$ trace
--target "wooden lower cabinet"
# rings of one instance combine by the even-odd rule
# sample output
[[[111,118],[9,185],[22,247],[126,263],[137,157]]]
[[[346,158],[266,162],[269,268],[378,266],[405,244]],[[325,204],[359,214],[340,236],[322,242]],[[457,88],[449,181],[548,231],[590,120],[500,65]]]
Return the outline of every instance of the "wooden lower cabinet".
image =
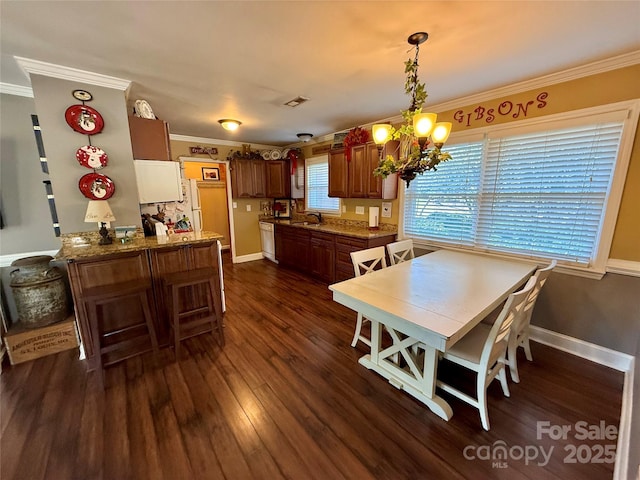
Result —
[[[300,271],[307,272],[309,268],[309,244],[310,238],[309,231],[302,229],[276,224],[275,229],[276,258],[280,264]]]
[[[365,239],[310,230],[302,228],[276,224],[275,235],[276,258],[280,265],[301,271],[328,283],[333,283],[351,278],[355,275],[350,256],[350,252],[378,246],[383,246],[396,240],[393,233],[381,237]]]
[[[88,362],[91,369],[95,366],[91,331],[83,298],[83,293],[91,288],[132,281],[144,282],[153,289],[152,314],[160,346],[167,346],[169,342],[169,320],[166,301],[162,286],[163,277],[170,273],[186,271],[203,267],[213,267],[219,273],[217,242],[213,241],[175,246],[148,249],[68,261],[68,272],[79,329]],[[125,328],[129,325],[139,323],[143,317],[139,303],[134,298],[111,304],[102,314],[104,319],[105,330],[116,330]],[[205,294],[204,290],[194,290],[182,299],[188,306],[197,301],[200,305]],[[219,274],[215,277],[216,295],[221,295]]]
[[[309,270],[312,276],[329,283],[333,283],[335,268],[335,235],[321,232],[314,232],[312,231],[310,235],[310,244],[309,255],[310,259],[309,266]]]

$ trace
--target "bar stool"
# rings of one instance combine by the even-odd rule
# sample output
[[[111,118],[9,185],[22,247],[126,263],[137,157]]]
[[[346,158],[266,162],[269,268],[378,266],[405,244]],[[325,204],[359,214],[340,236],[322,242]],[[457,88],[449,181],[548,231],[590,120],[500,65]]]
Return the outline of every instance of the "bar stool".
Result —
[[[222,311],[220,298],[216,293],[216,285],[217,271],[212,267],[203,268],[170,274],[164,277],[165,292],[168,299],[170,316],[170,326],[173,331],[173,341],[176,360],[180,360],[180,345],[181,341],[194,336],[211,331],[213,335],[218,337],[218,342],[222,347],[224,343],[224,337],[222,321]],[[210,328],[197,328],[206,325]]]
[[[103,367],[119,362],[151,350],[158,353],[158,345],[156,333],[152,318],[150,297],[151,287],[139,281],[133,281],[88,289],[82,294],[87,310],[97,371],[100,384],[104,389],[104,378]],[[144,319],[144,321],[113,330],[104,331],[104,313],[107,305],[122,301],[129,298],[135,298],[139,300]],[[103,363],[103,355],[123,350],[124,355]],[[132,336],[132,332],[143,329],[146,331]],[[103,338],[110,341],[103,343]],[[125,337],[119,341],[117,337]]]

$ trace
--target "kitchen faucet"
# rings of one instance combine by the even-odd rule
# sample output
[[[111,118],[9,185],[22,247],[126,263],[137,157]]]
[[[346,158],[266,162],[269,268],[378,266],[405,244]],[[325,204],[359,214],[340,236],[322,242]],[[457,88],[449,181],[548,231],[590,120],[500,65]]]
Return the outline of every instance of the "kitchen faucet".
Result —
[[[305,215],[309,216],[313,216],[317,218],[318,219],[318,223],[322,223],[322,216],[320,212],[316,213],[308,213]]]

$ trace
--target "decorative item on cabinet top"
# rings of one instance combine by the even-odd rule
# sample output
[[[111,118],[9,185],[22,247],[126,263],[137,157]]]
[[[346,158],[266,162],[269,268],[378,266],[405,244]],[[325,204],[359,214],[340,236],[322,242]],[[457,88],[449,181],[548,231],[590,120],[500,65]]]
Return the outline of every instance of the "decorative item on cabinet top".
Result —
[[[142,118],[155,120],[156,117],[148,102],[145,100],[135,100],[134,115]]]
[[[115,190],[115,186],[112,180],[105,175],[94,173],[90,173],[81,177],[79,181],[79,188],[82,194],[87,198],[91,200],[106,200],[112,197]]]

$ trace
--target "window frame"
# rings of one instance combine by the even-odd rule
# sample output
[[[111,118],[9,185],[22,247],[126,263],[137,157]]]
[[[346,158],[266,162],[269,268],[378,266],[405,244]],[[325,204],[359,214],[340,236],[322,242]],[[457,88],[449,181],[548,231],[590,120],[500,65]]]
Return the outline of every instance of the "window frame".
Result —
[[[335,209],[318,208],[314,206],[309,206],[309,186],[308,182],[310,177],[308,169],[310,165],[321,163],[326,163],[328,170],[329,158],[329,154],[320,154],[305,159],[305,200],[305,211],[310,211],[319,212],[331,216],[339,216],[342,208],[342,199],[337,198],[337,208]],[[334,199],[334,197],[329,197],[327,189],[327,198]],[[327,186],[329,181],[329,177],[327,173]]]
[[[561,272],[598,279],[604,275],[610,251],[635,137],[637,130],[640,111],[640,98],[626,101],[544,116],[533,119],[482,127],[460,132],[452,132],[448,144],[468,143],[480,140],[486,142],[487,135],[500,136],[517,135],[520,131],[538,127],[542,129],[562,128],[569,123],[579,121],[597,115],[620,112],[624,112],[626,116],[624,120],[618,153],[612,175],[611,183],[604,206],[602,223],[595,242],[596,246],[592,264],[588,266],[579,266],[568,261],[559,260],[557,270]],[[499,257],[530,260],[539,263],[547,262],[548,258],[533,255],[493,251],[485,247],[481,248],[427,240],[406,234],[404,224],[406,187],[403,183],[398,191],[399,213],[398,231],[401,238],[413,238],[416,245],[429,249],[444,248],[467,251]],[[483,156],[482,169],[485,168],[486,157]],[[437,173],[427,172],[428,175]]]

